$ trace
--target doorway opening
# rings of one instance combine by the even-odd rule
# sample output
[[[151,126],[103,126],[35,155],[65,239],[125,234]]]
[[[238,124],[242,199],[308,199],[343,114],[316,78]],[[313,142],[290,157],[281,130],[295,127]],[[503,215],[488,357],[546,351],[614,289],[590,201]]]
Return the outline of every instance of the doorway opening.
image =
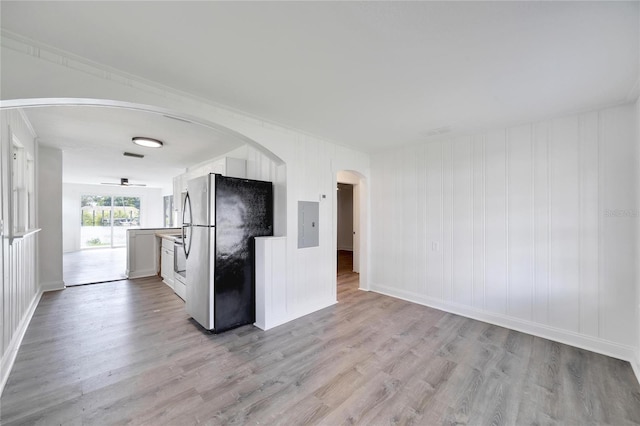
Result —
[[[63,258],[63,278],[66,286],[84,285],[126,279],[126,232],[128,228],[140,226],[140,210],[141,198],[136,196],[127,196],[92,194],[82,194],[80,198],[80,225],[79,229],[80,245],[80,250],[64,253]]]
[[[342,171],[337,173],[336,198],[336,217],[337,295],[337,301],[347,300],[359,290],[361,285],[360,266],[360,236],[361,188],[360,177],[353,172]]]

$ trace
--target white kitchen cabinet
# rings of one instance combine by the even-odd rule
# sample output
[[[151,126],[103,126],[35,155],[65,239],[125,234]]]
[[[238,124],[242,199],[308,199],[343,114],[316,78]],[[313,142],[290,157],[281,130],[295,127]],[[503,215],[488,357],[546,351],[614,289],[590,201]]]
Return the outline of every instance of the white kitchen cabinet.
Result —
[[[198,164],[189,168],[187,172],[173,178],[174,211],[177,213],[177,225],[182,224],[182,194],[187,191],[187,184],[188,180],[205,175],[209,173],[216,173],[225,176],[241,178],[246,178],[246,160],[227,157],[224,157]]]
[[[227,157],[221,158],[211,162],[206,165],[202,174],[215,173],[230,177],[245,178],[246,176],[246,160]]]
[[[174,244],[172,239],[162,238],[161,257],[161,275],[163,282],[173,289],[175,285],[174,282]]]
[[[184,173],[173,178],[173,191],[174,201],[175,223],[178,227],[182,225],[182,218],[183,198],[182,194],[186,193],[187,189],[187,182],[191,177],[191,173]]]

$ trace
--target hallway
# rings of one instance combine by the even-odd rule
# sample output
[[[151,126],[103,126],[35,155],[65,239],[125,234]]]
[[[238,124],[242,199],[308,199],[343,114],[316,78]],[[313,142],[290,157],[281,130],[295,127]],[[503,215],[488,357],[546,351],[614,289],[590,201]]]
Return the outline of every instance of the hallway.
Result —
[[[126,247],[106,249],[91,249],[72,252],[64,253],[63,258],[63,277],[66,287],[71,286],[126,279]]]
[[[337,250],[337,297],[339,301],[343,300],[350,297],[355,293],[359,291],[359,274],[353,271],[353,251]]]

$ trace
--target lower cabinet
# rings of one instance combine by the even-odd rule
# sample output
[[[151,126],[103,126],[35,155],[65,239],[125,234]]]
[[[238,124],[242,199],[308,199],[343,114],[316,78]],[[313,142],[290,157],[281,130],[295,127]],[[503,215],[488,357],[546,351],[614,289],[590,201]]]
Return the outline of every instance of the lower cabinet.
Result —
[[[175,285],[174,276],[174,253],[173,242],[170,240],[162,238],[161,259],[161,275],[163,282],[173,289]]]

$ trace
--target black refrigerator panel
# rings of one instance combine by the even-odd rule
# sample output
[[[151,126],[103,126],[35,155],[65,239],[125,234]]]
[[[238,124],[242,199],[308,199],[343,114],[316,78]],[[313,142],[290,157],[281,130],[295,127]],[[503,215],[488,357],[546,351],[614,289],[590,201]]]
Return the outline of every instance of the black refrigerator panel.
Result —
[[[227,177],[216,175],[215,196],[216,241],[214,298],[215,332],[221,332],[238,326],[255,322],[254,240],[255,236],[273,236],[273,194],[272,183]]]

